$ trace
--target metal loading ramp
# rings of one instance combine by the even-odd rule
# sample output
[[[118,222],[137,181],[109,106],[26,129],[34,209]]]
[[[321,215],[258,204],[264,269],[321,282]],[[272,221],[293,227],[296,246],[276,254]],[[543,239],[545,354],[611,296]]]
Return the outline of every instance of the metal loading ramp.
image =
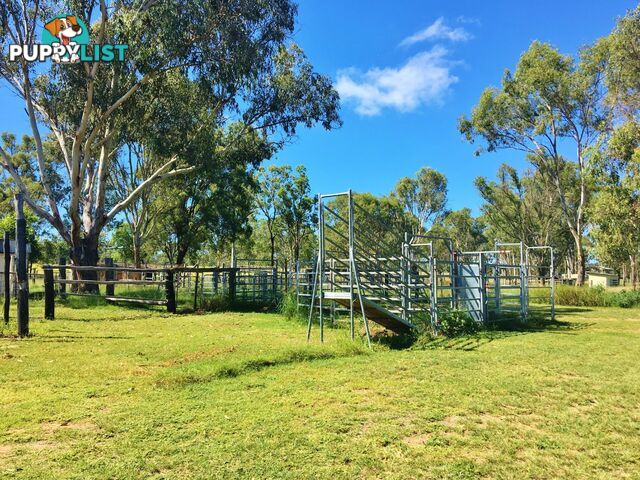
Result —
[[[414,328],[413,324],[403,319],[372,300],[363,295],[354,294],[353,305],[355,309],[360,310],[363,306],[367,319],[372,321],[396,333],[401,334],[410,332]],[[325,292],[323,296],[325,299],[333,301],[347,308],[351,306],[351,296],[349,292]],[[362,299],[362,304],[359,300]]]
[[[350,191],[318,195],[318,247],[315,268],[303,273],[305,280],[298,288],[298,304],[308,308],[307,339],[310,340],[314,317],[318,319],[320,338],[322,342],[325,318],[331,322],[348,320],[352,340],[356,334],[356,318],[360,318],[369,345],[372,339],[368,321],[374,322],[393,332],[402,334],[423,326],[438,334],[442,324],[440,316],[450,310],[463,310],[476,322],[511,321],[515,316],[524,322],[528,312],[530,286],[548,292],[552,319],[554,314],[554,251],[550,246],[528,246],[523,243],[495,243],[495,250],[457,251],[452,238],[418,233],[398,232],[390,228],[388,223],[357,203]]]

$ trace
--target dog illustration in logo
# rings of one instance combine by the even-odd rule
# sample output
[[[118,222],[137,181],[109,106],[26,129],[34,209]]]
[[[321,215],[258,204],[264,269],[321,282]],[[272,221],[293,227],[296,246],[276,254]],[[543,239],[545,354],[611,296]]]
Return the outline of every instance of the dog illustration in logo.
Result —
[[[70,45],[72,46],[78,44],[71,40],[82,33],[83,29],[79,24],[76,16],[65,16],[67,17],[56,18],[52,20],[44,26],[46,30],[50,32],[54,37],[58,38],[61,42],[52,44],[54,47],[58,45],[66,46]],[[57,54],[52,56],[53,60],[58,63],[63,62],[73,63],[79,61],[79,56],[75,53],[70,56],[61,56]]]

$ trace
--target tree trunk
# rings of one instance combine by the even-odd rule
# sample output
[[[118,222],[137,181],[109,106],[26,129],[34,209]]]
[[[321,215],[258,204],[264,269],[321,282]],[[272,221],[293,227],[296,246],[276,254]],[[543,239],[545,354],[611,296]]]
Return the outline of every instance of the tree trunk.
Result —
[[[141,254],[142,242],[140,237],[137,233],[134,236],[133,248],[134,258],[134,263],[136,268],[141,268],[142,258],[141,259]]]
[[[270,260],[272,268],[274,265],[275,267],[275,236],[271,235],[270,238],[270,247],[271,251],[270,252],[271,256]]]
[[[75,266],[96,266],[99,260],[98,243],[98,235],[89,235],[79,239],[72,247],[71,252],[71,258]],[[94,281],[98,280],[98,272],[95,270],[79,270],[77,279],[84,280]],[[78,290],[87,293],[99,293],[99,285],[92,283],[80,284]]]
[[[630,278],[632,285],[633,290],[636,290],[637,286],[638,275],[637,268],[637,258],[635,255],[631,255],[633,256],[630,256]]]
[[[187,249],[179,248],[178,249],[176,255],[176,265],[184,265],[184,261],[188,252]]]
[[[577,275],[576,282],[576,286],[583,286],[585,281],[586,274],[585,263],[585,258],[584,251],[582,243],[582,235],[579,233],[574,235],[574,237],[576,244],[576,271]]]
[[[300,254],[300,241],[296,241],[294,248],[294,252],[293,265],[298,265],[299,258]]]

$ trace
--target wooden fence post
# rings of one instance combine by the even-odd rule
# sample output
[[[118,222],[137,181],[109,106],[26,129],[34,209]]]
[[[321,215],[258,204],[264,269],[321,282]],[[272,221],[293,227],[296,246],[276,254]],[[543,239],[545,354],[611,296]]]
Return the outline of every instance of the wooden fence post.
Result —
[[[26,222],[23,210],[23,195],[19,193],[15,195],[16,221],[16,242],[15,255],[18,290],[17,306],[18,320],[18,335],[23,338],[29,334],[29,305],[28,300],[29,291],[28,287],[27,268],[26,235]]]
[[[4,274],[3,278],[4,282],[4,319],[5,325],[9,323],[10,298],[11,294],[11,280],[10,276],[11,262],[10,243],[10,239],[9,232],[5,231],[4,234],[4,241],[3,245],[4,251]]]
[[[232,303],[235,302],[236,298],[236,275],[237,269],[234,268],[229,271],[229,284],[228,286],[229,298]]]
[[[44,315],[45,319],[53,320],[55,317],[55,300],[54,279],[53,270],[50,266],[46,265],[44,268],[44,278],[45,300],[45,310]]]
[[[176,313],[177,310],[176,307],[175,288],[174,283],[174,270],[169,268],[166,272],[166,278],[165,283],[167,306],[167,311],[170,313]]]
[[[193,307],[194,311],[196,310],[197,306],[198,288],[199,286],[199,273],[200,272],[196,271],[195,283],[194,300]]]
[[[59,290],[61,298],[64,298],[66,293],[66,283],[63,282],[66,280],[66,257],[59,257],[59,263],[60,267],[59,270],[58,277],[61,281],[59,284]]]
[[[115,284],[107,284],[105,290],[107,296],[114,296],[115,292]],[[105,279],[108,281],[115,281],[115,270],[107,270],[105,273]],[[114,263],[112,258],[105,258],[105,266],[109,267],[113,267]]]

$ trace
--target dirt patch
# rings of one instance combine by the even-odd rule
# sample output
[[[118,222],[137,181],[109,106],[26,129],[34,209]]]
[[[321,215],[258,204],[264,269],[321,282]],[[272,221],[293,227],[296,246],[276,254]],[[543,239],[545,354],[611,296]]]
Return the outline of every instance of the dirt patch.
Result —
[[[482,427],[486,427],[491,424],[500,423],[504,421],[503,417],[490,414],[484,413],[478,416],[472,417],[472,420],[478,425]]]
[[[6,444],[0,444],[0,459],[5,459],[14,456],[18,451],[26,449],[26,450],[39,451],[56,448],[58,445],[53,442],[42,440],[27,442],[26,443]]]
[[[209,351],[205,351],[193,352],[180,358],[163,361],[160,365],[165,367],[179,365],[196,361],[209,358],[213,358],[225,354],[233,353],[236,349],[236,347],[230,347],[222,349],[214,349]]]
[[[88,431],[98,431],[99,427],[94,423],[85,419],[83,420],[74,421],[70,420],[62,422],[48,422],[41,424],[41,427],[45,433],[49,434],[53,434],[60,431],[65,430]]]
[[[409,446],[421,446],[427,443],[431,437],[429,434],[416,434],[403,438],[402,441]]]
[[[462,417],[453,415],[455,416],[450,416],[446,417],[438,422],[439,423],[444,426],[452,428],[457,427],[461,424]]]
[[[593,410],[598,406],[598,402],[595,400],[588,400],[585,402],[579,403],[575,403],[569,406],[569,411],[573,413],[580,414],[589,412]]]

